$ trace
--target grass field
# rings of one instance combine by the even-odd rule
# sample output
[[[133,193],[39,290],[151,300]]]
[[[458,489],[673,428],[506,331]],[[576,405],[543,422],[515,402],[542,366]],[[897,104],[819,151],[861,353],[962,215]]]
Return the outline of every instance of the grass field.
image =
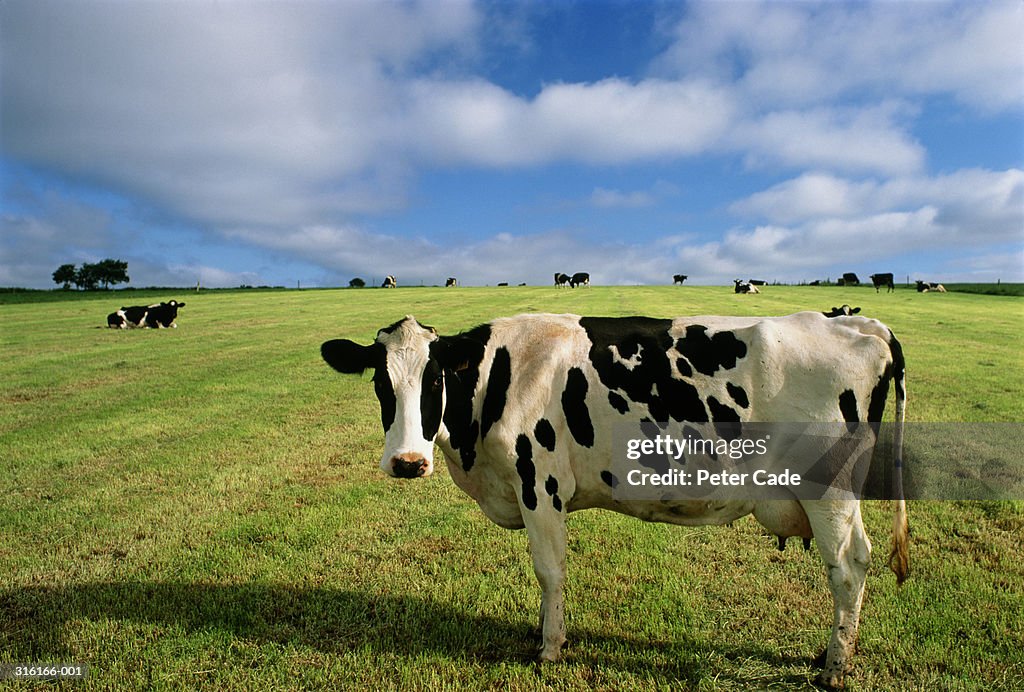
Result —
[[[910,394],[910,421],[1024,421],[1024,300],[1013,297],[772,286],[759,296],[739,296],[715,287],[598,287],[574,290],[513,288],[130,293],[133,303],[184,299],[176,331],[103,329],[106,314],[120,306],[122,295],[0,304],[0,663],[85,663],[90,673],[75,689],[758,689],[805,689],[815,673],[807,663],[823,648],[831,626],[831,599],[820,559],[791,545],[783,554],[749,517],[730,527],[683,528],[649,524],[599,511],[571,515],[567,600],[570,646],[562,663],[540,667],[531,663],[539,595],[522,532],[509,532],[490,524],[441,468],[427,481],[390,481],[376,469],[382,438],[369,378],[341,377],[319,361],[321,341],[342,336],[368,342],[381,327],[409,313],[447,334],[499,316],[534,310],[609,315],[778,314],[851,303],[889,324],[905,346]],[[846,684],[853,689],[1022,689],[1024,680],[1024,502],[911,502],[911,579],[899,590],[881,558],[869,570],[858,657]],[[864,516],[879,558],[888,551],[891,506],[868,501]]]

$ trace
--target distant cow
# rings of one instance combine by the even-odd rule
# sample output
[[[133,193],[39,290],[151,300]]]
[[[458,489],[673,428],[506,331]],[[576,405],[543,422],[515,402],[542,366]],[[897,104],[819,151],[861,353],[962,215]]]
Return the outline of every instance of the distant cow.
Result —
[[[683,284],[688,277],[689,276],[681,274],[677,274],[673,276],[673,285],[679,284]]]
[[[809,283],[810,286],[819,286],[821,285],[821,281],[819,280],[814,280]]]
[[[397,281],[394,275],[387,275],[384,280],[381,287],[384,288],[397,288]]]
[[[734,279],[734,293],[741,294],[756,294],[760,292],[756,286],[749,282],[745,282],[739,279]]]
[[[499,287],[506,287],[509,285],[508,282],[500,282],[496,284]]]
[[[778,498],[767,500],[633,500],[614,491],[633,482],[620,474],[613,430],[624,424],[640,427],[642,421],[711,422],[881,422],[891,383],[895,389],[894,473],[899,472],[905,407],[905,367],[902,349],[892,332],[879,321],[857,317],[826,318],[816,311],[780,317],[683,317],[672,319],[533,314],[499,319],[454,336],[443,336],[409,316],[381,330],[369,346],[337,338],[321,344],[321,356],[336,371],[355,374],[371,369],[384,432],[379,467],[391,477],[413,479],[432,475],[435,443],[442,450],[452,482],[472,497],[490,520],[507,529],[526,529],[535,574],[541,588],[541,661],[558,661],[566,636],[564,620],[568,513],[598,507],[645,520],[685,525],[724,525],[749,514],[776,536],[814,538],[825,566],[834,603],[832,629],[818,682],[837,687],[852,664],[871,549],[858,500]],[[900,495],[895,505],[890,566],[902,583],[909,570],[907,504]]]
[[[446,281],[445,287],[456,287],[457,285],[457,279],[454,277],[448,277]]]
[[[764,280],[760,280],[750,279],[749,278],[748,283],[755,286],[762,286],[766,285],[767,282]]]
[[[838,283],[841,285],[850,286],[856,286],[860,284],[860,281],[858,277],[855,273],[844,273],[842,277]]]
[[[876,293],[880,291],[880,287],[885,286],[887,287],[887,293],[894,291],[894,278],[892,273],[881,273],[879,274],[872,274],[870,277],[872,281],[873,285],[876,289]]]
[[[177,308],[184,307],[185,303],[172,300],[146,306],[138,306],[122,307],[117,311],[108,315],[107,321],[108,327],[124,329],[131,328],[176,328]]]
[[[918,292],[936,292],[943,293],[947,292],[943,285],[939,283],[928,282],[917,280],[916,283],[916,288]]]
[[[570,276],[564,273],[554,273],[554,285],[557,287],[564,287],[568,285],[570,281]]]
[[[852,308],[847,304],[845,304],[840,307],[833,307],[831,311],[822,313],[826,317],[851,316],[861,312],[861,307]]]
[[[589,273],[583,272],[578,272],[572,276],[569,283],[570,287],[574,288],[581,285],[585,285],[589,286],[590,281],[590,277]]]

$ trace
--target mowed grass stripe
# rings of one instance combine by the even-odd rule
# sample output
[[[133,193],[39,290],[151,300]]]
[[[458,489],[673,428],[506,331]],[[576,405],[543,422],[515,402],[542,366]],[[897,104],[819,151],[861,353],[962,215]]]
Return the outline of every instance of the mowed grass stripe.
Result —
[[[748,519],[729,527],[684,528],[649,524],[599,511],[571,516],[568,597],[570,648],[565,662],[537,669],[531,660],[539,597],[523,534],[492,526],[442,470],[426,481],[390,481],[377,470],[382,435],[369,377],[340,377],[319,361],[319,343],[331,337],[370,341],[378,328],[410,314],[448,334],[500,316],[532,311],[609,315],[780,314],[849,303],[889,324],[905,346],[909,371],[911,421],[1021,421],[1023,305],[1017,298],[809,287],[769,287],[758,296],[735,296],[728,288],[680,287],[511,288],[164,293],[129,302],[185,301],[177,330],[108,331],[104,317],[124,299],[0,305],[0,527],[0,661],[82,661],[93,667],[82,689],[481,688],[524,689],[805,688],[813,673],[806,663],[823,648],[831,622],[831,601],[820,559],[793,541],[784,553]],[[899,592],[880,558],[869,572],[859,652],[848,685],[854,689],[905,689],[909,687],[1019,688],[1024,680],[1020,623],[1024,618],[1024,514],[1022,504],[912,502],[912,578]],[[891,507],[866,502],[866,523],[879,557],[888,550]]]

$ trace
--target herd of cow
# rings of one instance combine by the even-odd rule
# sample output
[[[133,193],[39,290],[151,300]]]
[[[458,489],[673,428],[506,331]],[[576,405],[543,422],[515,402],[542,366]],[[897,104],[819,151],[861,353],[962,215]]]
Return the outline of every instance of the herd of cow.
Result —
[[[137,328],[175,328],[178,308],[184,307],[185,303],[173,300],[145,306],[122,307],[107,316],[107,327],[120,329]],[[564,273],[554,273],[554,286],[559,287],[590,286],[590,274],[586,272],[577,272],[571,276]],[[767,284],[764,280],[750,279],[746,280],[734,279],[734,292],[738,294],[756,294],[761,292],[758,287]],[[894,290],[893,273],[872,274],[870,278],[877,292],[884,286],[890,291]],[[917,292],[936,292],[945,293],[946,289],[942,284],[917,280],[916,287]],[[856,286],[861,282],[856,274],[848,273],[837,281],[838,285]],[[397,288],[397,281],[395,275],[387,275],[382,284],[381,288]],[[673,276],[673,284],[682,284],[688,279],[687,275],[677,274]],[[447,277],[445,287],[458,287],[458,282],[455,277]],[[821,285],[817,280],[809,285]],[[497,286],[508,286],[504,282]]]
[[[570,287],[585,286],[590,284],[590,274],[586,272],[578,272],[572,275],[556,272],[554,276],[554,286],[559,287]],[[766,285],[767,281],[752,279],[745,280],[735,279],[734,284],[734,292],[741,294],[755,294],[760,292],[758,286]],[[880,273],[869,276],[877,293],[881,287],[887,287],[887,292],[894,291],[894,277],[892,273]],[[941,284],[917,280],[917,292],[947,292]],[[840,286],[858,286],[861,282],[856,273],[845,273],[836,283]],[[397,281],[395,276],[387,275],[382,284],[382,288],[397,288]],[[676,273],[673,277],[673,285],[681,285],[688,279],[688,275]],[[455,277],[448,277],[444,287],[458,287],[458,282]],[[821,286],[821,280],[814,280],[808,285]],[[497,286],[508,286],[508,282],[500,282]]]
[[[804,312],[780,317],[583,317],[575,315],[527,314],[498,319],[453,336],[443,336],[409,316],[381,329],[369,346],[338,338],[322,343],[321,358],[339,373],[372,371],[385,439],[379,467],[393,478],[420,478],[432,474],[435,443],[441,449],[453,481],[475,500],[485,515],[501,527],[527,530],[534,570],[541,587],[541,661],[557,661],[566,640],[563,593],[566,575],[566,515],[579,509],[602,508],[646,520],[686,525],[728,524],[750,514],[784,545],[786,537],[801,537],[807,547],[814,538],[825,565],[834,602],[834,622],[827,647],[816,662],[823,667],[818,683],[838,687],[852,665],[871,546],[864,528],[859,501],[848,496],[762,500],[633,500],[615,492],[624,479],[616,475],[613,430],[619,425],[739,423],[870,422],[872,447],[891,386],[895,391],[894,479],[900,478],[906,395],[904,351],[891,330],[879,321],[857,315],[861,309],[843,305],[826,312]],[[109,328],[173,328],[181,302],[175,301],[121,308],[107,316]],[[900,493],[896,502],[889,564],[901,584],[909,572],[907,506]],[[555,274],[555,286],[588,286],[589,273]],[[736,292],[757,293],[762,281],[735,281]],[[871,276],[876,289],[893,284],[891,273]],[[383,287],[397,287],[395,277],[388,275]]]

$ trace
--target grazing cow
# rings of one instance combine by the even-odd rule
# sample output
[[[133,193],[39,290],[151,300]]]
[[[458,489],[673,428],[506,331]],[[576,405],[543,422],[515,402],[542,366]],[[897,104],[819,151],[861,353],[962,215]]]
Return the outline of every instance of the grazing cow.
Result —
[[[744,282],[737,278],[734,282],[734,293],[743,294],[756,294],[760,293],[759,289],[756,286],[749,282]]]
[[[443,452],[452,480],[476,501],[485,515],[503,528],[527,530],[534,570],[542,589],[540,661],[557,661],[565,640],[563,593],[566,570],[566,514],[580,509],[603,508],[646,520],[688,525],[725,524],[749,514],[778,536],[814,537],[825,564],[834,601],[834,622],[819,681],[838,686],[851,664],[871,547],[863,526],[859,501],[848,499],[777,499],[770,501],[629,500],[612,494],[623,479],[613,474],[614,425],[647,421],[881,421],[890,384],[896,383],[895,475],[899,473],[905,403],[904,362],[900,343],[883,323],[861,317],[826,318],[818,311],[780,317],[615,318],[533,314],[498,319],[455,336],[442,336],[409,316],[381,330],[368,347],[342,338],[323,342],[320,355],[332,368],[347,374],[373,369],[385,439],[379,468],[394,478],[419,478],[432,474],[434,442]],[[906,501],[896,501],[890,566],[902,583],[909,569]]]
[[[881,286],[887,286],[887,293],[894,291],[894,278],[892,273],[883,273],[879,274],[872,274],[870,277],[877,294]]]
[[[840,307],[833,307],[831,311],[821,313],[826,317],[851,316],[861,312],[861,307],[852,308],[847,304],[845,304]]]
[[[688,275],[677,274],[673,276],[673,285],[682,284],[688,279]]]
[[[172,299],[168,302],[163,302],[146,306],[137,306],[123,307],[107,316],[108,327],[124,329],[131,328],[176,328],[177,309],[185,306],[185,302],[178,302]]]
[[[943,293],[947,292],[943,285],[938,283],[928,282],[917,280],[916,283],[916,288],[918,292],[936,292]]]
[[[821,282],[820,280],[814,280],[809,283],[809,286],[820,286]]]
[[[396,278],[392,275],[387,275],[384,280],[381,286],[383,288],[397,288],[397,282]]]
[[[860,284],[860,281],[858,277],[855,273],[844,273],[841,280],[837,281],[838,285],[852,286],[856,286]]]
[[[563,287],[568,286],[571,278],[569,275],[562,273],[554,273],[554,285],[557,287]]]
[[[572,288],[582,285],[590,286],[590,277],[589,273],[583,272],[578,272],[572,276],[569,283]]]
[[[446,281],[445,287],[457,287],[457,279],[454,277],[448,277]]]

